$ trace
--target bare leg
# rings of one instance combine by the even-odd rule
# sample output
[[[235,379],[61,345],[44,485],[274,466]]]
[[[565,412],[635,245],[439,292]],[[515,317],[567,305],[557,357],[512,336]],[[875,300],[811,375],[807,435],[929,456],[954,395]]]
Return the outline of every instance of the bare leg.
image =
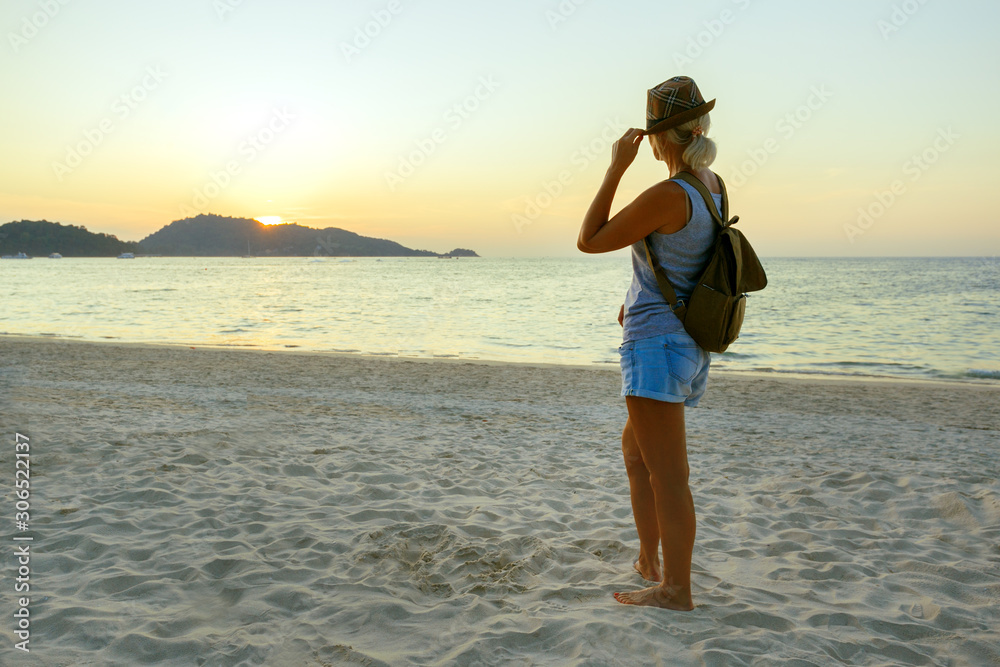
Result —
[[[661,581],[659,558],[659,545],[660,537],[655,507],[654,496],[649,479],[649,472],[644,463],[629,420],[627,421],[622,434],[622,449],[629,482],[631,503],[640,544],[640,556],[634,567],[644,579],[657,582]]]
[[[693,610],[690,585],[690,569],[695,533],[695,515],[693,501],[688,484],[689,471],[687,459],[683,403],[669,403],[641,397],[627,396],[626,400],[630,423],[644,463],[649,472],[649,482],[654,496],[655,510],[664,559],[664,568],[661,582],[658,586],[628,593],[615,593],[616,600],[626,604],[656,606],[679,610]]]

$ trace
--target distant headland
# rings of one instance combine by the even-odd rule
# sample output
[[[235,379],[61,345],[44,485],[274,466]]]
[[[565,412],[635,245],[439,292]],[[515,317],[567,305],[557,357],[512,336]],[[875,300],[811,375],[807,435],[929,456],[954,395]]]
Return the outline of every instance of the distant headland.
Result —
[[[65,257],[114,257],[124,253],[133,253],[137,255],[242,257],[248,255],[264,257],[299,256],[364,257],[478,257],[476,251],[460,248],[444,253],[411,249],[393,241],[363,236],[343,229],[332,227],[317,229],[290,223],[267,225],[253,219],[228,217],[212,214],[203,214],[195,217],[175,221],[138,242],[121,241],[116,236],[91,232],[82,226],[61,224],[56,222],[23,220],[0,225],[0,255],[14,255],[21,253],[38,257],[58,253]]]

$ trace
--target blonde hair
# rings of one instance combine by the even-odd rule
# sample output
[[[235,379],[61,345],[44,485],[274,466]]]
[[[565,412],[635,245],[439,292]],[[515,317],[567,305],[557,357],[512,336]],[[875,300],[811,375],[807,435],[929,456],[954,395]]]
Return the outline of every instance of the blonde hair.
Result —
[[[684,163],[695,168],[702,168],[707,167],[713,163],[717,154],[717,147],[715,141],[706,136],[711,125],[709,113],[663,132],[651,136],[658,153],[657,159],[665,160],[668,143],[686,147],[682,156]],[[703,133],[696,135],[692,135],[692,130],[700,126]]]

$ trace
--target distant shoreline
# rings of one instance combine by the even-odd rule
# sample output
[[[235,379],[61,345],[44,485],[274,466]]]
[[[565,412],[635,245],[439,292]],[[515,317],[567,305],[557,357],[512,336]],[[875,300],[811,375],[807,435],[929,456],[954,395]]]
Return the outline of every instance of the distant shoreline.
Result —
[[[342,259],[482,259],[482,256],[452,255],[445,254],[423,256],[425,255],[277,255],[273,254],[255,255],[167,255],[134,253],[134,258],[139,259],[254,259],[331,259],[335,260]],[[84,256],[68,256],[64,255],[58,259],[119,259],[118,255]],[[42,255],[29,255],[29,257],[20,259],[50,259],[50,257]],[[17,259],[4,256],[4,259]]]

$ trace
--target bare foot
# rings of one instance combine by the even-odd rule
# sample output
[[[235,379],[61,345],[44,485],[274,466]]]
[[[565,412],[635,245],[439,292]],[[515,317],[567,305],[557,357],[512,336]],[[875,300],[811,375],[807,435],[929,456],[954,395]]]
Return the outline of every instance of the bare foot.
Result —
[[[626,604],[644,606],[653,606],[668,609],[683,611],[691,611],[694,607],[689,592],[682,592],[679,587],[663,585],[625,593],[614,592],[615,599],[621,603]]]
[[[661,576],[656,566],[648,566],[643,563],[641,556],[639,559],[633,562],[634,569],[645,579],[649,581],[660,582],[661,580]]]

